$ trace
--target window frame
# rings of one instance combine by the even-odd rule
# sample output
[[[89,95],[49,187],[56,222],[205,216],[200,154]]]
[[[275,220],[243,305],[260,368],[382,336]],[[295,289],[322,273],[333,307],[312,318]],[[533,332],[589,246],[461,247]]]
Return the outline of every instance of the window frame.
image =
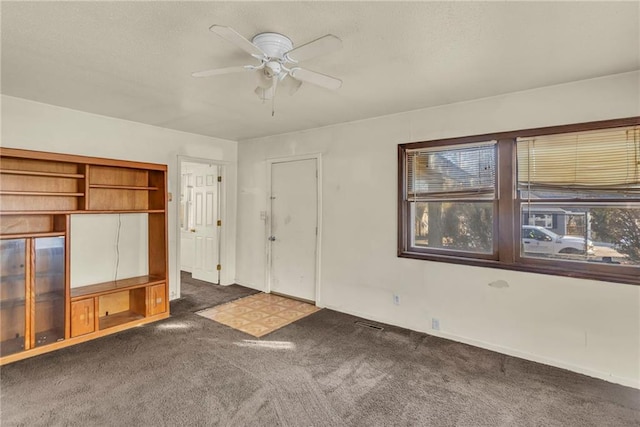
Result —
[[[629,126],[640,126],[640,116],[626,118],[512,131],[398,144],[397,243],[397,257],[511,270],[640,285],[640,267],[569,261],[522,256],[520,252],[522,217],[520,210],[522,201],[517,196],[517,175],[516,142],[517,138],[531,137],[574,132],[579,132]],[[428,248],[416,248],[410,246],[411,228],[413,224],[411,216],[410,202],[407,197],[407,151],[416,149],[451,146],[491,141],[497,141],[497,161],[496,167],[497,193],[494,202],[493,225],[494,229],[493,242],[494,250],[490,257],[486,254]],[[553,199],[554,203],[598,205],[598,199]],[[630,203],[629,199],[609,199],[607,202]]]
[[[493,221],[492,226],[494,232],[492,238],[492,248],[490,253],[476,252],[467,251],[452,249],[427,247],[421,248],[411,247],[413,252],[424,254],[436,254],[442,256],[448,256],[474,259],[493,260],[498,260],[498,245],[496,237],[498,226],[497,214],[498,204],[498,180],[497,141],[491,140],[479,140],[472,143],[495,143],[496,157],[496,168],[494,188],[495,188],[495,195],[493,199],[471,198],[458,199],[450,198],[444,198],[437,200],[429,201],[426,203],[439,201],[443,203],[451,202],[488,203],[492,203],[493,215]],[[429,144],[427,148],[435,148],[452,146],[451,144],[439,143]],[[411,224],[411,210],[408,205],[406,221]],[[407,153],[411,148],[405,148],[404,167],[406,171],[407,166]],[[469,142],[454,144],[462,146],[469,144]],[[410,234],[407,234],[407,242],[409,246]],[[409,227],[406,232],[410,232]]]

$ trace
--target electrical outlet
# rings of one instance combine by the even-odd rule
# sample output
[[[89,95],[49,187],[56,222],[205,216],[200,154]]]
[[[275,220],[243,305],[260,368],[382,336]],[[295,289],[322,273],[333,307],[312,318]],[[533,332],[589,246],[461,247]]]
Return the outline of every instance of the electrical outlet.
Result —
[[[400,299],[399,295],[394,293],[393,296],[393,303],[396,305],[400,305]]]
[[[435,318],[432,318],[432,329],[438,331],[440,330],[440,324],[439,319]]]

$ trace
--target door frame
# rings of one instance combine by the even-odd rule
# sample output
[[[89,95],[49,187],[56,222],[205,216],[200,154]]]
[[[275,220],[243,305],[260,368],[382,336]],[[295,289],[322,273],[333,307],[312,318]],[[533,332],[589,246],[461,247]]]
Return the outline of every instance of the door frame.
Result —
[[[178,181],[174,212],[176,220],[176,243],[175,243],[178,274],[177,296],[181,296],[180,270],[182,264],[181,241],[180,212],[181,207],[179,198],[182,187],[183,163],[193,163],[219,166],[219,175],[223,178],[219,189],[218,200],[219,218],[222,222],[222,224],[218,239],[218,251],[219,263],[224,266],[225,262],[229,258],[226,252],[227,244],[231,236],[227,236],[228,230],[228,217],[227,213],[228,201],[227,183],[228,177],[228,169],[232,162],[209,159],[182,155],[177,155],[177,177]],[[223,279],[223,269],[219,274],[219,284],[226,283]]]
[[[316,249],[315,290],[315,304],[319,307],[324,307],[321,298],[321,259],[322,215],[322,153],[307,154],[283,157],[269,158],[266,160],[267,168],[267,187],[265,229],[265,253],[266,257],[265,268],[265,293],[271,293],[271,244],[267,237],[271,236],[271,223],[272,209],[271,205],[272,187],[272,168],[274,164],[281,163],[304,160],[316,160],[317,176],[316,182],[317,200],[317,222]]]

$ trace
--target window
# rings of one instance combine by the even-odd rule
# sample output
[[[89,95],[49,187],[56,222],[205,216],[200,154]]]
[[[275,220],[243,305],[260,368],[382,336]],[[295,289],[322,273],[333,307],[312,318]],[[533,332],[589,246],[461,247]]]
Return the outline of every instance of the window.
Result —
[[[416,149],[407,151],[408,200],[414,225],[411,229],[411,247],[418,251],[439,253],[456,252],[458,256],[466,256],[470,254],[493,257],[495,252],[494,245],[494,226],[493,222],[496,198],[496,166],[495,141],[485,143],[448,147]]]
[[[399,145],[399,187],[398,256],[407,257],[640,284],[640,117],[617,120],[436,141]]]
[[[625,127],[517,138],[516,143],[518,171],[517,178],[518,202],[523,221],[546,209],[554,209],[561,213],[558,227],[560,234],[550,243],[531,242],[523,237],[519,256],[525,258],[552,259],[593,264],[605,263],[623,266],[640,266],[640,230],[637,226],[640,218],[640,126]]]

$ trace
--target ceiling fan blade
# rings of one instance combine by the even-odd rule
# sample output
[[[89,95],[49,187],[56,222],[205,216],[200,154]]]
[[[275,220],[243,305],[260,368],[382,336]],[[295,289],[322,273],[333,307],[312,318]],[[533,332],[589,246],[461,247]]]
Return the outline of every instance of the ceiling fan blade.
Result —
[[[333,90],[339,89],[342,85],[342,80],[326,75],[312,71],[301,68],[296,67],[291,69],[290,73],[292,77],[301,81],[311,83],[318,86]]]
[[[286,89],[288,93],[290,96],[295,94],[301,86],[302,85],[302,81],[289,76],[288,78],[284,78],[281,83],[281,86]]]
[[[332,52],[341,48],[342,46],[342,40],[333,35],[329,34],[320,38],[293,49],[285,54],[286,58],[291,62],[297,63],[309,59]]]
[[[255,45],[233,29],[229,27],[218,25],[211,25],[210,30],[226,40],[232,43],[241,49],[256,57],[261,58],[265,56],[265,53]]]
[[[195,78],[203,77],[207,77],[217,75],[227,74],[245,71],[256,69],[252,66],[234,66],[230,67],[206,70],[192,73],[192,77],[197,77]]]

